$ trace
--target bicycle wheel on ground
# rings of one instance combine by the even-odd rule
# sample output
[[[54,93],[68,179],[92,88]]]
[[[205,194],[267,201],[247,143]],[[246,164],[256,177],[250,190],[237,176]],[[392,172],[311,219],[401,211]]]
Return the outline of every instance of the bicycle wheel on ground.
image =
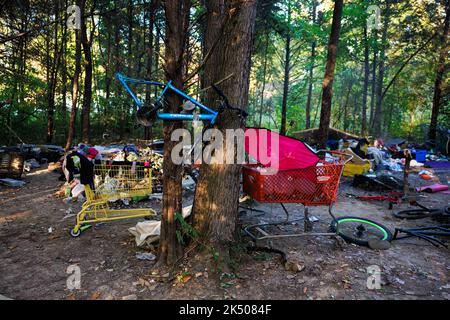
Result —
[[[392,235],[388,228],[376,222],[369,219],[349,216],[343,216],[345,217],[340,217],[331,223],[330,228],[333,232],[337,232],[338,235],[348,242],[354,243],[363,246],[369,246],[369,240],[375,240],[392,241]]]
[[[429,210],[425,209],[407,209],[409,210],[404,210],[394,213],[394,217],[401,219],[408,219],[410,220],[421,219],[429,217],[438,213],[441,210],[433,209]]]

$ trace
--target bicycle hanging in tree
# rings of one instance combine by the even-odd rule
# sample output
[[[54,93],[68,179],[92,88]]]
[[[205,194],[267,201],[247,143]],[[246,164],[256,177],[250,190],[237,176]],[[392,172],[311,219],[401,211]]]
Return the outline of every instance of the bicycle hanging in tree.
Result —
[[[137,113],[137,122],[142,125],[149,127],[158,119],[162,120],[181,121],[187,120],[191,121],[195,120],[206,121],[211,125],[215,123],[217,116],[226,109],[236,110],[239,114],[239,115],[244,117],[248,114],[244,110],[230,106],[227,98],[220,89],[213,84],[211,86],[222,99],[220,106],[217,112],[199,102],[195,99],[173,86],[171,80],[166,84],[149,80],[129,78],[118,72],[115,77],[120,81],[134,101],[138,108]],[[188,113],[173,113],[159,112],[163,109],[164,95],[170,91],[171,91],[183,98],[185,102],[183,105],[185,110],[191,111],[196,107],[205,112],[198,114]],[[129,86],[128,83],[139,84],[154,86],[161,88],[161,92],[153,104],[146,104],[141,100],[138,97]]]

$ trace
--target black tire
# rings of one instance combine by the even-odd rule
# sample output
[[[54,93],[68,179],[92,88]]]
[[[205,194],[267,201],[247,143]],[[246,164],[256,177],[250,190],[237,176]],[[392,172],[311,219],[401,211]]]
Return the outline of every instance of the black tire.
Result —
[[[426,218],[435,215],[441,210],[435,209],[430,210],[422,209],[410,209],[406,210],[403,210],[396,213],[394,213],[395,218],[413,220]]]
[[[140,107],[137,111],[136,116],[137,123],[145,127],[149,127],[153,125],[153,124],[157,119],[157,112],[160,107],[159,103],[158,105],[149,107],[150,106],[144,106]]]
[[[390,242],[393,237],[391,233],[388,228],[370,219],[348,216],[338,218],[331,223],[330,228],[331,232],[336,232],[337,228],[337,224],[339,224],[337,234],[341,237],[346,241],[352,243],[363,246],[369,246],[369,241],[374,239],[379,240],[386,241]],[[375,236],[370,238],[365,236],[372,235],[374,232],[368,232],[369,228],[373,229],[374,231],[378,231],[378,235],[373,235]],[[350,227],[351,233],[347,232],[347,225],[351,226],[350,223],[354,224],[354,227]]]

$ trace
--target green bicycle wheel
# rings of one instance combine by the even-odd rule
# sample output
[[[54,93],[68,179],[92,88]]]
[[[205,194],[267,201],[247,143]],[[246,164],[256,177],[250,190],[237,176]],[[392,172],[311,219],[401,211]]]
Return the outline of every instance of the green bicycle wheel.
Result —
[[[354,243],[363,246],[369,246],[369,241],[372,240],[392,241],[392,235],[388,228],[376,222],[369,219],[349,216],[344,217],[340,217],[331,223],[330,229],[334,232],[337,230],[338,235],[348,242]]]

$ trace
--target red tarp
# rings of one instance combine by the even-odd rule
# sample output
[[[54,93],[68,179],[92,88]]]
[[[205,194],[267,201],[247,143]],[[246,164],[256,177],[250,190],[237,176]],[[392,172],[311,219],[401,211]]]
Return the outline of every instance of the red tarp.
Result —
[[[278,134],[267,129],[251,128],[245,128],[245,151],[256,160],[265,167],[274,167],[279,170],[296,169],[301,169],[313,166],[315,166],[319,160],[318,156],[301,141]]]

